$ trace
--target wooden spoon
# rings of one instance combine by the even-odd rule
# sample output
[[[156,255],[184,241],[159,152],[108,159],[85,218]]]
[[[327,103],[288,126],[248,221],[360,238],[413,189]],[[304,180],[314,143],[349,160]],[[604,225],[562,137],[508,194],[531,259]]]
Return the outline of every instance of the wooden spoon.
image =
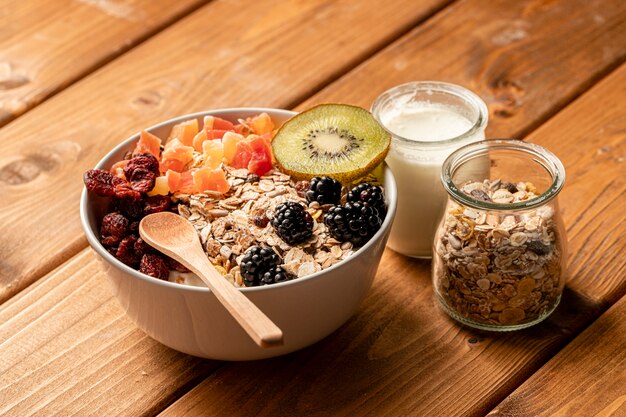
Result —
[[[202,279],[215,295],[220,302],[259,346],[264,347],[279,346],[283,344],[283,333],[264,313],[219,273],[208,259],[202,248],[197,232],[189,221],[175,213],[167,212],[163,212],[148,215],[141,220],[139,230],[141,238],[153,247],[183,264]]]

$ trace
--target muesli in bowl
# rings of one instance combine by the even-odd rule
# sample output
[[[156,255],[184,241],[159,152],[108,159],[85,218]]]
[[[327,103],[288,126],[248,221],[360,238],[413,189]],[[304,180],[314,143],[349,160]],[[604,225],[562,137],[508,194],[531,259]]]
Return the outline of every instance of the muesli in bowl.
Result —
[[[88,183],[81,202],[81,215],[89,242],[103,260],[118,297],[133,320],[146,332],[166,345],[191,354],[218,359],[253,359],[278,355],[301,348],[329,334],[352,314],[369,289],[384,247],[395,208],[395,183],[387,167],[366,173],[364,178],[355,178],[346,170],[336,172],[341,183],[323,171],[309,180],[285,173],[273,152],[276,129],[296,113],[271,109],[229,109],[180,117],[146,130],[116,148],[85,176]],[[285,346],[267,351],[254,346],[223,309],[200,280],[182,266],[152,249],[139,238],[136,231],[138,222],[144,215],[169,209],[187,218],[195,227],[208,257],[225,278],[238,287],[285,332]],[[338,131],[337,137],[346,134],[339,129],[319,129],[312,146],[320,136],[324,142]],[[346,145],[335,149],[344,153],[358,138],[342,138]],[[104,193],[96,186],[101,183],[110,185]],[[212,123],[221,129],[205,129]],[[98,178],[97,184],[88,184],[91,178]]]

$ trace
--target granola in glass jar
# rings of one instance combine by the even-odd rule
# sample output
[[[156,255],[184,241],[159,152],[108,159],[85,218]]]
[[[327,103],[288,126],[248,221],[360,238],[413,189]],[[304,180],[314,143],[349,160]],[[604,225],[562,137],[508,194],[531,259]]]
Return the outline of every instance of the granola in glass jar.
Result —
[[[567,241],[557,199],[564,183],[564,167],[555,155],[538,145],[515,140],[487,140],[465,146],[454,152],[444,162],[442,170],[442,183],[448,194],[448,201],[435,237],[432,275],[435,294],[444,311],[456,320],[469,326],[485,330],[505,331],[521,329],[539,323],[551,314],[559,304],[565,281]]]

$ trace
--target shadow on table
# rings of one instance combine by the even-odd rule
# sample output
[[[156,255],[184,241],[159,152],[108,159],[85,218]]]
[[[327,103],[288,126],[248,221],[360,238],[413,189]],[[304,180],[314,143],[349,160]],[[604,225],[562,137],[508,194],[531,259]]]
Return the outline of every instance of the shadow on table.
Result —
[[[596,306],[566,288],[561,305],[548,320],[532,328],[515,332],[500,333],[477,331],[456,323],[440,310],[433,296],[430,278],[430,261],[408,259],[387,250],[370,294],[356,315],[332,335],[312,346],[286,356],[262,361],[225,364],[196,391],[197,406],[206,414],[291,416],[298,415],[348,415],[352,414],[393,415],[417,414],[422,415],[456,414],[470,410],[470,414],[486,413],[578,333],[600,313]]]

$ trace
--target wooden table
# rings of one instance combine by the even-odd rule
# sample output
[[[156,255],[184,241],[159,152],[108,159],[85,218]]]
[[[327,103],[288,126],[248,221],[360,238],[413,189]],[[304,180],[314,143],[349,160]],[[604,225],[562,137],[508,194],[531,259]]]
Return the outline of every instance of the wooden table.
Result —
[[[50,415],[235,415],[292,416],[359,415],[626,416],[626,77],[626,2],[619,0],[486,1],[474,0],[316,0],[298,1],[116,0],[0,0],[0,337],[0,414],[11,416]],[[126,318],[109,289],[81,230],[77,212],[82,174],[118,142],[142,128],[177,115],[214,108],[252,106],[303,109],[320,102],[345,102],[368,107],[376,96],[389,87],[412,80],[432,79],[462,84],[481,95],[490,108],[489,137],[520,137],[552,149],[562,160],[568,175],[560,200],[570,242],[569,275],[562,304],[551,318],[532,329],[506,334],[482,333],[457,325],[439,310],[433,299],[428,261],[410,260],[387,249],[370,294],[356,315],[335,333],[312,347],[277,359],[245,363],[224,363],[194,358],[169,349],[147,337]]]

